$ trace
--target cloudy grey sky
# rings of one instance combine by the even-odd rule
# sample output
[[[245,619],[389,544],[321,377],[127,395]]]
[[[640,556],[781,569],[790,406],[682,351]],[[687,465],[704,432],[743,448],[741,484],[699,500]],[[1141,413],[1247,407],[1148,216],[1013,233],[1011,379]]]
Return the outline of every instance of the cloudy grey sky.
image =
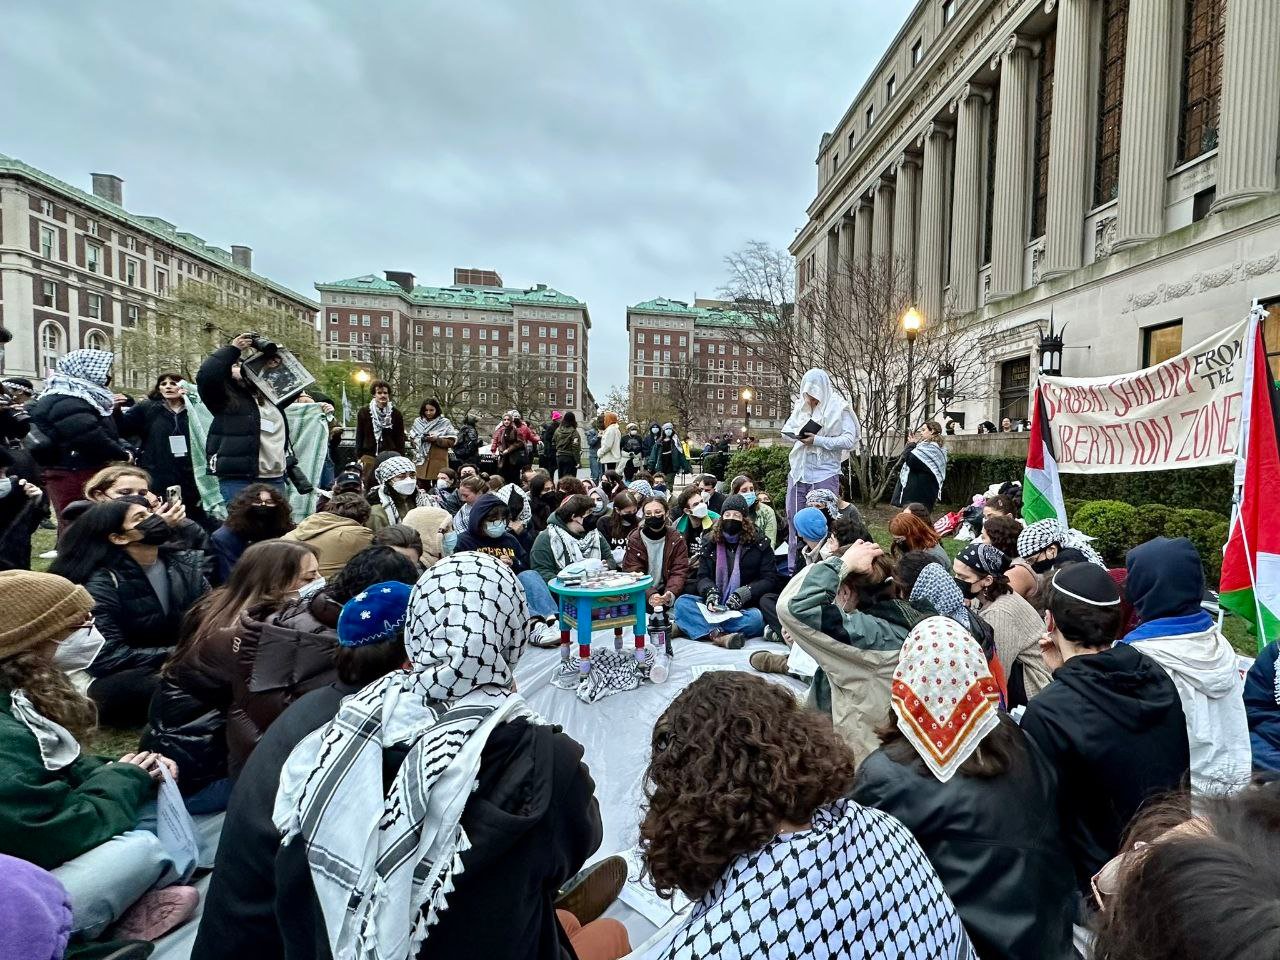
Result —
[[[598,398],[626,377],[625,305],[653,297],[713,296],[724,280],[722,257],[753,238],[785,247],[800,224],[815,186],[814,154],[821,132],[833,126],[904,19],[911,0],[648,0],[626,3],[579,0],[362,0],[186,0],[182,2],[56,2],[6,3],[0,35],[0,150],[86,189],[91,170],[122,175],[130,211],[160,216],[219,245],[252,245],[257,271],[314,297],[313,283],[391,269],[409,269],[424,283],[450,283],[453,266],[495,268],[511,286],[543,282],[586,300],[592,316],[591,387]]]

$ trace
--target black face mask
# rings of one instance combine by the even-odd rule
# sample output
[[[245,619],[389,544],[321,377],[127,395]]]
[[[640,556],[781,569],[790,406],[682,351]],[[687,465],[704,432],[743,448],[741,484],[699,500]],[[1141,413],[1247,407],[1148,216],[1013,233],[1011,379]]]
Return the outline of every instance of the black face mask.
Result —
[[[170,537],[170,529],[163,519],[154,515],[147,517],[133,528],[136,531],[142,535],[139,544],[156,546],[166,543]]]
[[[722,532],[732,537],[738,536],[741,532],[743,525],[743,521],[732,519],[721,521],[721,526]]]
[[[969,598],[977,595],[980,591],[975,589],[976,584],[958,577],[952,577],[962,596]]]
[[[637,521],[637,517],[635,514],[625,513],[619,513],[618,515],[621,523],[625,526],[633,526]]]
[[[654,540],[666,535],[666,519],[663,517],[655,517],[651,516],[644,519],[644,533]]]
[[[1054,568],[1056,558],[1057,557],[1041,559],[1031,564],[1031,569],[1038,574],[1044,574],[1050,571]]]

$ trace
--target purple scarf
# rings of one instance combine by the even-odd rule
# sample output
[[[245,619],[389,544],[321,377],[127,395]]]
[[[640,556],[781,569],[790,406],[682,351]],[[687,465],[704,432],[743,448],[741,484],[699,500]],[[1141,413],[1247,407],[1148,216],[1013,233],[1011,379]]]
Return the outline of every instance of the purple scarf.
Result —
[[[741,586],[741,579],[740,562],[742,551],[742,545],[740,541],[735,546],[734,560],[731,573],[728,569],[728,563],[726,543],[722,536],[716,547],[716,567],[715,574],[716,586],[722,603],[726,603],[729,596]]]

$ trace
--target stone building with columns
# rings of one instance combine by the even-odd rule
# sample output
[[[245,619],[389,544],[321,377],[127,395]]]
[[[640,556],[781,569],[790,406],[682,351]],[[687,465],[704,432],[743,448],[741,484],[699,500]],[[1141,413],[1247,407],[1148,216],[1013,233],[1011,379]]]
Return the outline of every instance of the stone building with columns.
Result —
[[[1051,320],[1065,335],[1062,374],[1099,377],[1162,361],[1244,315],[1255,298],[1272,308],[1265,330],[1274,371],[1280,376],[1280,58],[1280,3],[1266,0],[1174,0],[919,0],[870,77],[819,148],[817,192],[790,250],[796,261],[797,302],[843,262],[891,254],[907,272],[925,323],[980,321],[986,384],[947,405],[968,433],[982,420],[1025,417],[1038,363],[1037,343]]]

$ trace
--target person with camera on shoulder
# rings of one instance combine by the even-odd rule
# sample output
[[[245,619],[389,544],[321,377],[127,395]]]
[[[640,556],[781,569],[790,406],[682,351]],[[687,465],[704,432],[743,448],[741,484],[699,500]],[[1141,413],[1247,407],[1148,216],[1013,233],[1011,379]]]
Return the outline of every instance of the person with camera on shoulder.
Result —
[[[243,333],[208,357],[201,365],[196,378],[200,397],[213,416],[206,441],[207,472],[217,477],[224,502],[229,503],[245,488],[258,482],[284,489],[289,465],[290,438],[285,410],[293,396],[278,404],[267,398],[244,373],[242,359],[244,352],[252,348],[269,357],[279,351],[275,344],[255,333]]]

